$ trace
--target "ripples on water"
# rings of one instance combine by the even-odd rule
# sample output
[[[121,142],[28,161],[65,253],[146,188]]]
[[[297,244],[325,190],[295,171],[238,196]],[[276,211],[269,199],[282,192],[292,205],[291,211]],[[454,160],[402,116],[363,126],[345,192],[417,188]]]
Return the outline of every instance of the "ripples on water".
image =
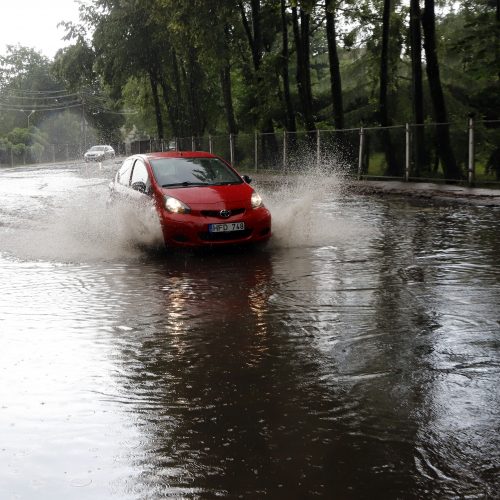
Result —
[[[155,218],[105,207],[107,184],[117,165],[46,169],[6,169],[0,172],[0,327],[2,346],[0,353],[0,484],[7,498],[205,498],[220,497],[271,498],[419,498],[496,497],[500,485],[499,398],[498,394],[500,309],[499,214],[495,209],[355,197],[347,194],[338,176],[325,177],[321,171],[292,178],[281,188],[256,183],[273,213],[273,242],[256,251],[165,255],[158,247],[158,227]]]

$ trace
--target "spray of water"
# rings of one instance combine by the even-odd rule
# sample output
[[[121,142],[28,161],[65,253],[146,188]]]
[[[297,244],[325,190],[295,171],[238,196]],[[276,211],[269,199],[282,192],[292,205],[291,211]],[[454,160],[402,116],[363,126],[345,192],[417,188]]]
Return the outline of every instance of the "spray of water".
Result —
[[[108,181],[90,176],[77,188],[68,189],[66,195],[46,198],[44,203],[35,214],[31,213],[25,214],[23,221],[16,217],[7,228],[2,228],[3,235],[0,251],[6,251],[19,258],[68,262],[83,262],[95,260],[116,260],[141,257],[145,250],[163,248],[161,231],[157,215],[152,205],[142,204],[118,203],[108,206]],[[346,183],[342,167],[338,162],[332,161],[317,164],[316,160],[302,157],[289,165],[286,172],[279,171],[274,175],[261,175],[255,180],[256,188],[261,192],[273,218],[273,235],[269,248],[316,247],[334,245],[360,233],[359,223],[351,220],[343,213],[341,203]],[[22,203],[32,203],[33,194],[30,198]]]
[[[71,192],[71,198],[58,199],[55,204],[54,199],[31,220],[16,220],[14,226],[7,229],[2,239],[1,249],[22,259],[47,260],[67,262],[82,262],[96,260],[110,260],[139,257],[145,248],[154,248],[162,245],[162,237],[157,214],[151,206],[117,202],[111,205],[107,204],[108,193],[105,187],[102,184]]]
[[[265,195],[265,202],[273,215],[273,238],[271,244],[271,248],[315,247],[335,244],[340,240],[344,241],[360,232],[359,223],[348,219],[341,211],[340,202],[345,195],[346,179],[344,165],[334,158],[320,163],[312,155],[308,158],[301,157],[291,161],[285,173],[276,177],[274,183],[263,183],[263,191]]]

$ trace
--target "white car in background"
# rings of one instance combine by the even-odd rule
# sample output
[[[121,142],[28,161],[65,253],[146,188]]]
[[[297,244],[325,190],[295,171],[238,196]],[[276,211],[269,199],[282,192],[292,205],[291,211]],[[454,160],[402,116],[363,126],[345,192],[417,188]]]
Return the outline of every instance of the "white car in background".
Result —
[[[106,159],[115,157],[115,152],[113,148],[109,145],[97,145],[90,148],[84,155],[84,159],[86,162],[91,161],[102,161]]]

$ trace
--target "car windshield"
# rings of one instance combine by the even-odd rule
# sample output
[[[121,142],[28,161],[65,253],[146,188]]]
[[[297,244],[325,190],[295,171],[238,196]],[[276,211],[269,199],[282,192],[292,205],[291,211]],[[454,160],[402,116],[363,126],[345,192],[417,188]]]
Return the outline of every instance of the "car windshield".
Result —
[[[158,158],[150,160],[154,175],[158,183],[163,187],[184,187],[196,185],[212,185],[239,184],[243,182],[239,176],[223,162],[216,158]]]
[[[105,146],[94,146],[89,150],[92,151],[103,151],[105,150]]]

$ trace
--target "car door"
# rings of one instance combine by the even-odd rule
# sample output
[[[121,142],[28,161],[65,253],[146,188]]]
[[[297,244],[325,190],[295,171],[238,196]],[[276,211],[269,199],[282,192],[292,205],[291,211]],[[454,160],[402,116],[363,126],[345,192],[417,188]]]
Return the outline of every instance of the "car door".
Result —
[[[133,165],[132,172],[130,180],[130,186],[131,190],[137,193],[142,196],[151,196],[151,182],[149,174],[145,164],[140,158],[135,161]]]
[[[144,162],[140,157],[134,161],[127,194],[130,201],[129,206],[131,210],[128,213],[129,225],[135,229],[137,235],[145,236],[153,234],[159,227],[159,221],[154,202],[150,175]]]
[[[131,176],[133,167],[136,160],[135,158],[127,158],[123,163],[117,173],[113,182],[111,182],[109,186],[110,190],[110,201],[114,201],[114,199],[119,198],[117,199],[126,198],[129,196]]]

